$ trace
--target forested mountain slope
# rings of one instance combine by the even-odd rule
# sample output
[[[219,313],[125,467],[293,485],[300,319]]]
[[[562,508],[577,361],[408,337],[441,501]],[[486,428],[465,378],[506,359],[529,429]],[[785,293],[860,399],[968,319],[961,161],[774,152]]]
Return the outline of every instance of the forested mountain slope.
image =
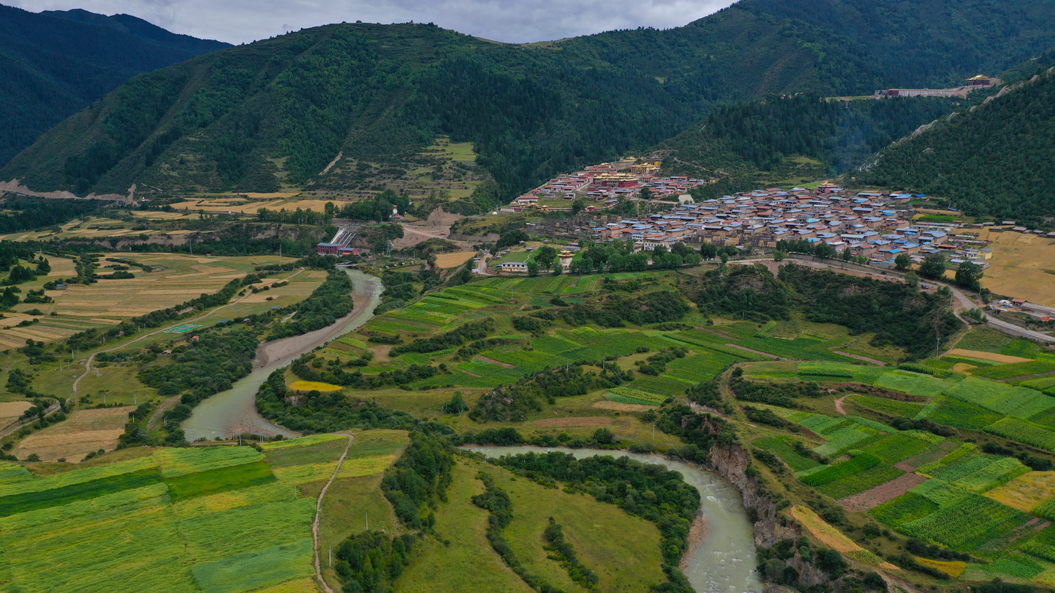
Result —
[[[1016,220],[1029,225],[1050,226],[1055,219],[1055,161],[1051,158],[1055,153],[1055,66],[1042,71],[1026,81],[1007,87],[991,100],[945,118],[882,151],[876,160],[858,175],[858,180],[946,197],[968,215]]]
[[[38,14],[0,5],[0,139],[0,163],[5,163],[50,128],[112,90],[138,73],[156,70],[206,52],[229,47],[224,43],[174,34],[129,15],[104,16],[83,11],[51,12]]]
[[[907,98],[891,100],[830,101],[811,92],[793,96],[773,96],[757,101],[719,107],[703,121],[656,147],[666,155],[663,172],[719,181],[700,190],[705,197],[754,188],[768,175],[772,177],[793,176],[800,165],[788,156],[804,156],[820,162],[818,174],[837,174],[859,164],[879,150],[924,124],[949,113],[963,103],[961,99],[935,98]]]
[[[920,21],[913,29],[956,41],[959,55],[925,37],[908,42],[883,39],[890,61],[877,60],[872,29],[859,27],[841,2],[832,5],[824,22],[801,20],[818,8],[812,0],[793,0],[803,15],[760,0],[746,0],[714,15],[677,29],[620,31],[550,43],[514,46],[486,42],[428,25],[331,25],[214,53],[135,80],[59,126],[0,171],[2,180],[20,178],[33,189],[124,193],[133,182],[144,192],[230,189],[271,191],[284,187],[341,189],[354,186],[364,170],[399,173],[407,154],[416,153],[439,134],[458,142],[474,142],[479,161],[497,180],[497,191],[476,197],[480,203],[511,196],[556,173],[653,145],[703,119],[717,102],[742,100],[811,89],[821,94],[861,94],[883,86],[961,80],[983,68],[1012,65],[1029,53],[1014,40],[1026,35],[1055,46],[1055,0],[1028,0],[1011,8],[982,0],[965,13],[951,0],[934,0],[900,9],[894,21]],[[1016,21],[1032,19],[1030,27],[995,29],[987,23],[1012,12]],[[943,7],[972,17],[949,22],[929,17],[924,10]],[[1007,42],[983,56],[978,51],[995,36]],[[853,5],[871,6],[879,2],[862,0]],[[343,157],[322,175],[338,154]]]

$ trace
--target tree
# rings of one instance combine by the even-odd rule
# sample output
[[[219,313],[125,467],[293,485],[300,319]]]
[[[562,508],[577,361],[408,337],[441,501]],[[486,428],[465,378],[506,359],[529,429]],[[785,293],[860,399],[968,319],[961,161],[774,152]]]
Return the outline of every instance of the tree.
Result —
[[[450,401],[445,404],[444,408],[444,412],[448,414],[459,414],[468,410],[468,407],[461,392],[459,391],[455,391]]]
[[[974,291],[979,291],[981,287],[980,282],[982,275],[981,267],[971,262],[965,261],[960,264],[956,272],[955,281],[958,286]]]
[[[496,245],[496,247],[500,249],[506,247],[516,245],[523,241],[527,241],[529,237],[525,231],[521,229],[512,229],[502,233]]]
[[[718,248],[713,243],[705,242],[701,244],[700,251],[701,256],[706,260],[713,260],[718,254]]]
[[[904,277],[906,284],[914,288],[918,288],[919,282],[919,277],[915,271],[909,271]]]
[[[641,199],[646,200],[651,200],[655,197],[650,187],[645,187],[641,190],[640,195]]]
[[[550,268],[557,256],[557,251],[552,247],[547,245],[540,248],[537,252],[534,259],[542,268]]]
[[[939,252],[927,256],[923,261],[919,267],[918,272],[921,277],[933,280],[939,279],[944,275],[946,268],[944,256]]]
[[[571,208],[573,215],[576,215],[583,211],[586,207],[585,201],[582,198],[578,198],[573,201]]]
[[[728,254],[727,254],[723,252],[723,253],[720,254],[720,258],[722,265],[724,265],[728,263],[729,258]]]
[[[895,268],[899,271],[906,271],[910,268],[912,263],[911,258],[908,253],[901,253],[895,257]]]
[[[529,277],[538,277],[540,268],[539,265],[536,261],[532,260],[527,263],[527,269]]]
[[[563,266],[559,261],[554,263],[552,269],[553,275],[558,276],[563,274]]]
[[[831,245],[825,242],[818,242],[813,249],[813,253],[816,257],[820,257],[822,259],[833,259],[837,254],[837,250]]]
[[[782,262],[785,258],[785,253],[779,250],[774,253],[774,261],[780,263],[778,262]]]

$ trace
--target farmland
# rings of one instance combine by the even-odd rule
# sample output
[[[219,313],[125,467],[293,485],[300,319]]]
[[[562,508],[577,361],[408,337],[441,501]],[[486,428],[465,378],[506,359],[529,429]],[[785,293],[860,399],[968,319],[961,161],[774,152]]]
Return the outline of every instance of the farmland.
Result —
[[[310,492],[319,490],[309,482],[297,483],[272,472],[271,454],[288,469],[318,463],[335,469],[336,459],[327,453],[330,442],[348,443],[345,438],[280,442],[260,453],[248,447],[207,447],[159,450],[146,457],[36,477],[9,463],[0,466],[7,485],[0,490],[0,568],[0,587],[6,590],[39,591],[62,590],[109,591],[133,588],[138,591],[220,591],[236,593],[283,585],[293,591],[313,575],[310,525],[317,505]],[[336,481],[331,493],[336,503],[324,517],[324,534],[338,525],[337,537],[348,532],[339,511],[348,500],[349,479]],[[399,452],[399,434],[361,432],[364,459],[374,459],[379,450]],[[356,473],[363,477],[381,474],[396,457],[389,455]],[[384,513],[378,513],[375,519],[384,525]]]

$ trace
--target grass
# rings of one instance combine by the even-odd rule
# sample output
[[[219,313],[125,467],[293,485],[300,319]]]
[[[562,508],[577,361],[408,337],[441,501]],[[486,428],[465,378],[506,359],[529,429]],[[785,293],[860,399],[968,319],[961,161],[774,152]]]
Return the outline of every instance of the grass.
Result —
[[[508,492],[513,502],[514,519],[504,532],[518,559],[530,573],[541,577],[550,584],[566,591],[580,591],[561,566],[547,557],[548,553],[542,549],[542,534],[551,516],[562,525],[565,537],[574,547],[579,560],[596,572],[600,580],[597,588],[604,591],[645,591],[666,580],[661,570],[660,533],[655,526],[642,518],[631,516],[615,506],[599,502],[587,494],[569,494],[557,489],[549,489],[501,469],[484,466],[483,471],[492,475],[497,485]]]
[[[469,498],[483,491],[483,486],[474,478],[479,467],[460,459],[453,469],[454,482],[448,494],[448,501],[435,510],[436,522],[435,528],[442,538],[450,542],[448,547],[432,538],[417,546],[419,556],[395,583],[396,593],[429,593],[439,590],[486,591],[497,593],[528,593],[532,591],[520,578],[506,568],[500,557],[494,552],[485,536],[488,522],[488,512],[473,505]]]

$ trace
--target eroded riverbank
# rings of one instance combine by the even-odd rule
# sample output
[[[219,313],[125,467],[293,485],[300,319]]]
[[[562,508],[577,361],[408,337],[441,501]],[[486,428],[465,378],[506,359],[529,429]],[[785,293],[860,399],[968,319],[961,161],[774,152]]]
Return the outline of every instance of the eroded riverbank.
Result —
[[[379,278],[351,269],[345,269],[353,283],[353,298],[356,304],[353,312],[325,328],[305,334],[264,343],[257,348],[253,373],[235,382],[231,389],[210,397],[194,408],[193,414],[181,425],[189,442],[204,438],[210,441],[216,437],[226,438],[241,433],[248,433],[269,437],[279,435],[288,438],[300,435],[263,419],[255,409],[255,397],[258,389],[273,371],[290,365],[297,357],[362,326],[373,317],[373,310],[379,303],[383,286]]]

